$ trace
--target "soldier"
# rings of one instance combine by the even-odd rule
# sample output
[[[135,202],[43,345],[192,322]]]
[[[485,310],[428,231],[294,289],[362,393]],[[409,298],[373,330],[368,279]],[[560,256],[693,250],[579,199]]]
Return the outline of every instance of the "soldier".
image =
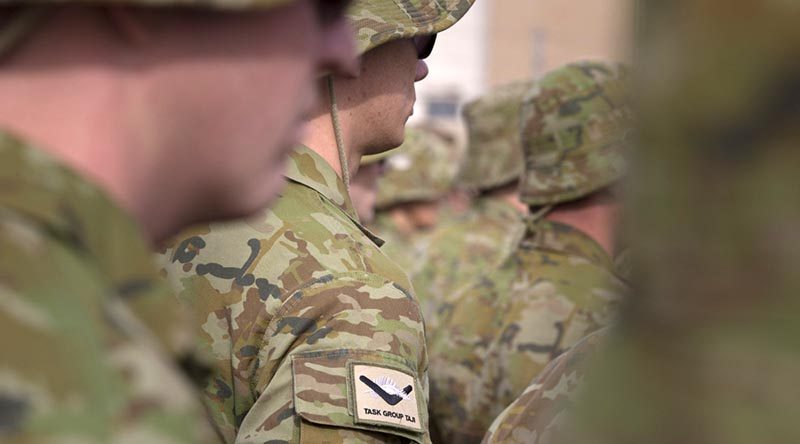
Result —
[[[422,317],[406,274],[380,251],[381,241],[360,224],[347,191],[350,164],[357,167],[362,153],[376,153],[402,144],[405,122],[412,110],[415,83],[428,73],[423,59],[431,49],[434,34],[451,26],[466,13],[473,1],[409,0],[362,0],[355,3],[348,13],[356,29],[362,68],[357,77],[329,76],[323,82],[331,100],[312,111],[304,144],[291,155],[287,176],[289,182],[274,208],[249,221],[200,227],[179,237],[163,257],[170,282],[180,290],[181,296],[197,306],[202,337],[215,360],[213,378],[206,388],[206,401],[227,442],[303,442],[428,441],[426,354]]]
[[[636,287],[606,345],[599,350],[596,364],[589,368],[564,439],[550,442],[606,444],[633,443],[681,443],[727,444],[800,442],[798,374],[800,370],[800,325],[797,321],[800,253],[800,181],[798,177],[800,129],[800,27],[800,6],[795,2],[767,2],[752,0],[642,1],[644,42],[637,95],[641,111],[641,148],[632,172],[629,226]]]
[[[425,314],[429,335],[435,331],[437,323],[437,311],[447,297],[455,293],[456,289],[481,271],[499,264],[523,234],[522,216],[528,208],[519,202],[517,192],[522,163],[522,156],[519,137],[519,111],[523,96],[531,87],[531,82],[521,82],[499,88],[464,106],[463,114],[468,128],[468,147],[459,171],[456,186],[478,194],[468,212],[439,227],[431,236],[426,255],[419,266],[419,271],[412,276],[416,290],[424,302]]]
[[[404,144],[390,155],[387,159],[386,173],[378,180],[378,191],[376,203],[377,213],[372,229],[386,241],[382,250],[412,276],[427,245],[427,237],[438,222],[442,201],[450,190],[457,171],[459,154],[454,145],[448,143],[433,131],[421,128],[408,129]],[[424,295],[417,293],[423,308],[426,300]]]
[[[176,300],[164,289],[151,262],[150,245],[197,220],[244,214],[264,205],[276,191],[283,158],[310,100],[308,90],[314,71],[354,69],[353,35],[341,12],[345,2],[326,4],[303,0],[203,1],[133,1],[125,2],[6,2],[0,17],[3,57],[0,73],[0,243],[0,440],[7,443],[54,442],[110,443],[127,442],[205,442],[214,437],[188,376],[178,367],[201,369],[192,354],[192,335],[184,333]]]
[[[549,443],[563,427],[568,427],[569,422],[566,417],[583,382],[589,360],[601,346],[607,333],[607,329],[601,329],[590,334],[550,362],[534,379],[521,395],[513,402],[494,420],[482,442],[484,444],[542,444]]]
[[[526,168],[520,187],[521,200],[531,206],[532,215],[527,218],[527,231],[515,250],[498,268],[480,276],[443,307],[440,327],[431,338],[431,416],[444,442],[479,442],[494,418],[526,389],[529,383],[550,361],[589,333],[609,323],[617,300],[625,290],[625,283],[615,274],[611,257],[614,228],[619,206],[612,188],[624,171],[624,150],[630,125],[630,112],[624,101],[625,70],[622,66],[591,62],[568,64],[546,75],[532,89],[522,108],[522,141]]]

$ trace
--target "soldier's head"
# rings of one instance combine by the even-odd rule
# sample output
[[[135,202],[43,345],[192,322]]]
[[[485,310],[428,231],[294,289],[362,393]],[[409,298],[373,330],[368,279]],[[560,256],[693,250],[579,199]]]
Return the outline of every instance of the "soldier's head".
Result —
[[[458,186],[474,193],[483,194],[497,193],[509,190],[508,194],[516,198],[516,190],[522,170],[523,160],[519,126],[520,112],[523,99],[533,86],[533,82],[523,81],[499,87],[464,106],[463,115],[468,131],[468,148],[458,174]]]
[[[343,136],[339,148],[354,159],[350,169],[355,170],[357,157],[363,154],[374,154],[399,146],[403,141],[406,121],[412,113],[416,97],[414,83],[426,77],[428,70],[424,60],[432,51],[436,35],[456,23],[473,4],[474,0],[356,0],[348,14],[355,29],[361,68],[355,75],[333,75],[331,81],[340,127],[335,130]],[[328,103],[318,109],[316,115],[328,120],[326,131],[330,131],[328,112],[333,113],[334,104]]]
[[[591,234],[606,233],[608,227],[593,227],[593,221],[603,220],[605,225],[611,224],[618,201],[612,188],[622,177],[626,169],[626,154],[631,147],[632,115],[627,96],[627,69],[621,65],[593,62],[580,62],[566,65],[545,75],[527,95],[521,109],[521,137],[525,168],[520,185],[520,198],[536,213],[549,212],[548,218],[579,225]],[[594,237],[608,238],[610,233]],[[598,209],[611,210],[601,214]]]
[[[437,132],[424,128],[410,128],[406,130],[405,140],[401,147],[391,153],[386,160],[385,174],[377,181],[378,189],[376,206],[379,211],[389,211],[405,213],[416,229],[429,228],[438,221],[438,212],[442,199],[446,198],[452,186],[461,153],[454,144],[449,143]]]
[[[319,72],[353,72],[357,64],[352,29],[344,16],[349,0],[69,0],[61,2],[14,0],[0,12],[0,28],[4,42],[15,41],[0,65],[0,87],[4,90],[5,110],[0,113],[0,124],[15,129],[45,146],[63,147],[60,152],[81,169],[93,169],[102,159],[75,159],[92,137],[110,152],[121,149],[131,150],[128,174],[141,176],[130,180],[154,182],[148,193],[182,193],[180,218],[193,221],[245,215],[264,207],[277,192],[288,152],[300,137],[304,119],[314,104]],[[84,125],[76,125],[68,119],[82,114]],[[37,99],[36,109],[25,108],[30,99]],[[158,211],[168,211],[176,205],[159,205]],[[24,89],[28,96],[5,93]],[[100,170],[98,181],[120,179],[104,177]],[[61,122],[72,128],[58,128]]]

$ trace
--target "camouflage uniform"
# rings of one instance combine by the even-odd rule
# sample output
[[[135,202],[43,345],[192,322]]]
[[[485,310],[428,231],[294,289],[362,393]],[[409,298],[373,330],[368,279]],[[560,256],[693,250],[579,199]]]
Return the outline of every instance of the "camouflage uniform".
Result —
[[[483,444],[546,444],[568,422],[566,416],[576,397],[578,388],[582,386],[587,360],[596,353],[606,334],[604,329],[595,332],[580,341],[567,351],[550,362],[515,401],[496,418],[483,440]]]
[[[494,418],[525,390],[531,380],[554,358],[588,334],[610,323],[626,283],[615,274],[613,261],[598,243],[583,232],[563,224],[531,217],[524,238],[498,268],[480,276],[443,305],[440,311],[440,324],[431,339],[431,417],[444,442],[479,442]],[[521,192],[523,201],[531,205],[556,204],[587,196],[618,180],[623,170],[622,137],[629,115],[620,95],[622,68],[596,63],[581,63],[566,66],[547,74],[532,90],[523,107],[523,148],[527,167],[522,179]]]
[[[229,442],[263,442],[271,439],[282,442],[361,441],[427,441],[427,359],[421,313],[405,272],[380,252],[381,241],[360,225],[341,179],[325,160],[309,149],[301,147],[292,155],[287,176],[289,183],[274,208],[249,222],[212,225],[189,232],[164,256],[171,283],[181,290],[181,296],[198,306],[203,339],[216,359],[214,379],[206,389],[209,407]],[[411,397],[399,401],[414,421],[390,421],[363,414],[365,408],[375,408],[356,399],[368,388],[354,368],[358,365],[391,370],[383,376],[402,387],[412,386]],[[387,404],[379,410],[393,410]]]
[[[377,210],[373,228],[386,242],[381,249],[411,276],[418,267],[427,247],[431,230],[416,230],[410,233],[401,232],[392,219],[389,211],[396,205],[418,202],[436,202],[444,198],[451,188],[458,168],[458,161],[462,154],[455,145],[447,143],[441,136],[429,129],[417,128],[408,128],[404,144],[391,154],[386,161],[386,171],[378,181]],[[421,303],[425,303],[424,295],[417,293]]]
[[[496,266],[509,254],[524,232],[520,210],[500,198],[484,195],[474,199],[471,210],[441,226],[432,234],[426,255],[417,273],[412,273],[412,280],[423,302],[424,312],[429,331],[434,331],[437,324],[436,312],[445,300],[461,286],[470,281],[482,270]],[[518,118],[523,96],[531,87],[531,82],[521,82],[498,88],[479,99],[465,105],[463,113],[468,129],[468,147],[458,173],[457,186],[476,192],[483,192],[518,181],[523,163],[520,143]]]
[[[105,443],[138,442],[181,443],[215,442],[192,382],[178,369],[178,363],[193,364],[191,336],[181,309],[156,274],[146,242],[129,216],[109,201],[101,191],[36,148],[5,133],[0,133],[0,308],[0,430],[3,443],[56,442]]]
[[[293,153],[287,175],[289,182],[273,209],[248,221],[202,227],[179,236],[176,243],[162,256],[169,280],[183,298],[199,306],[198,326],[201,338],[215,358],[214,376],[205,393],[214,422],[222,429],[226,442],[429,442],[427,411],[427,354],[421,313],[406,274],[380,251],[381,241],[360,224],[343,182],[326,160],[304,146]],[[392,40],[445,30],[466,13],[474,0],[356,0],[348,14],[354,25],[361,54]]]
[[[800,442],[798,374],[800,370],[800,325],[797,321],[800,284],[800,236],[799,128],[800,56],[800,5],[796,2],[767,2],[751,0],[679,0],[670,2],[642,1],[644,38],[638,96],[641,110],[641,146],[632,170],[629,209],[636,293],[623,309],[619,323],[588,373],[568,430],[575,432],[558,442],[571,444],[668,443],[739,444]]]

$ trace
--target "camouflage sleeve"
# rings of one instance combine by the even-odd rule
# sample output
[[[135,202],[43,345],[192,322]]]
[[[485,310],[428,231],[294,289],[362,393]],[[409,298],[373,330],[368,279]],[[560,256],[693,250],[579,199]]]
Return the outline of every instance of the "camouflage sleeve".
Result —
[[[605,336],[605,330],[600,330],[579,341],[575,346],[552,361],[531,383],[522,395],[518,398],[495,419],[483,440],[483,444],[544,444],[549,443],[553,433],[563,425],[565,415],[583,379],[585,362],[588,356],[594,353]]]
[[[289,442],[428,442],[427,395],[426,367],[427,359],[421,314],[415,298],[392,282],[376,275],[362,272],[350,272],[323,276],[303,285],[289,294],[267,327],[258,353],[259,363],[251,383],[257,397],[254,405],[243,419],[236,443]]]
[[[200,404],[187,381],[166,357],[165,351],[141,336],[135,313],[111,292],[110,283],[93,268],[88,257],[63,240],[39,231],[26,221],[22,223],[0,213],[0,364],[0,443],[78,442],[87,443],[150,442],[167,443],[199,443],[211,435]]]

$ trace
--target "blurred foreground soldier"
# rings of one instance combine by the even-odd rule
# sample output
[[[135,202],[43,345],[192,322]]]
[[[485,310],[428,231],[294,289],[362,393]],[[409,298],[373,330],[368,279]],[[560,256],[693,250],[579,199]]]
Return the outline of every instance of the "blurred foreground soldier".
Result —
[[[424,60],[432,48],[434,35],[452,25],[466,13],[473,1],[409,0],[360,0],[348,12],[358,37],[362,68],[355,76],[333,75],[322,81],[331,99],[310,112],[309,130],[289,160],[288,184],[274,208],[249,221],[201,227],[183,235],[164,257],[169,278],[184,297],[199,306],[203,338],[215,359],[213,381],[205,388],[208,405],[227,442],[424,442],[428,440],[427,395],[427,358],[421,312],[405,273],[379,250],[382,241],[361,225],[348,193],[349,165],[357,169],[361,155],[376,153],[399,146],[403,142],[406,122],[414,107],[414,83],[428,74]]]
[[[0,64],[0,347],[0,441],[5,443],[60,442],[101,443],[123,442],[198,443],[214,438],[194,387],[178,365],[202,370],[192,354],[192,337],[174,298],[160,284],[149,254],[153,244],[183,227],[205,219],[245,215],[266,204],[277,191],[285,156],[313,96],[309,90],[315,71],[353,65],[353,35],[337,6],[309,1],[178,1],[82,2],[6,2],[0,13],[3,58]]]
[[[520,188],[521,200],[531,206],[532,215],[527,218],[527,232],[514,251],[498,268],[480,276],[442,308],[439,328],[431,338],[431,412],[443,442],[479,442],[494,418],[524,391],[534,377],[554,358],[588,334],[609,323],[626,284],[615,274],[612,258],[612,241],[619,204],[611,189],[624,173],[624,155],[631,118],[624,94],[625,68],[616,65],[588,62],[565,65],[543,77],[531,92],[522,109],[522,142],[526,167]]]
[[[402,146],[387,158],[386,173],[378,180],[377,213],[373,227],[375,232],[385,240],[382,250],[404,270],[411,276],[423,256],[429,234],[438,222],[443,202],[451,187],[458,168],[458,151],[430,129],[412,128],[407,131],[406,139]],[[417,292],[420,302],[424,306],[426,299],[425,295]]]
[[[671,2],[649,1],[643,2],[645,41],[641,66],[646,69],[641,79],[642,148],[633,172],[631,210],[635,296],[629,300],[607,349],[602,350],[596,367],[587,369],[586,384],[577,402],[574,420],[564,428],[574,432],[558,443],[618,444],[623,443],[676,443],[731,444],[800,442],[800,393],[796,383],[800,367],[800,326],[797,315],[800,304],[800,239],[797,228],[800,224],[800,61],[800,5],[796,2],[680,0]]]
[[[529,81],[499,88],[465,106],[463,113],[468,129],[468,146],[458,173],[457,185],[479,195],[473,200],[471,210],[432,233],[426,256],[418,272],[413,275],[415,288],[425,302],[425,316],[429,332],[436,329],[436,312],[444,300],[481,271],[496,266],[512,249],[524,232],[522,216],[528,208],[519,201],[517,191],[523,162],[519,134],[519,111],[523,96],[533,86]]]
[[[537,375],[525,391],[496,418],[482,442],[486,444],[546,444],[563,427],[570,422],[566,421],[567,413],[573,404],[578,388],[582,387],[587,363],[600,347],[607,333],[607,329],[602,329],[590,334],[553,360]]]

